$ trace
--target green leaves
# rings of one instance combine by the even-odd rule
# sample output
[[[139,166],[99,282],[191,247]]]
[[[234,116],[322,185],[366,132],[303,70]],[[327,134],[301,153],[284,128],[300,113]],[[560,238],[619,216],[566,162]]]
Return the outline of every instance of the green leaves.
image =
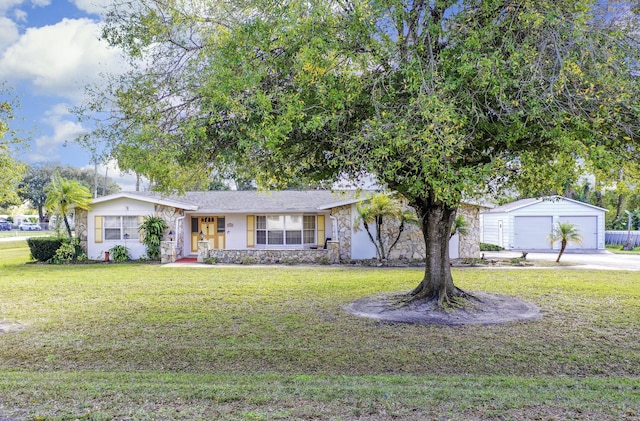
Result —
[[[342,5],[325,1],[274,3],[254,0],[232,4],[227,2],[189,7],[180,2],[141,1],[139,9],[114,9],[105,25],[105,37],[115,45],[124,46],[134,59],[142,58],[148,62],[112,84],[110,93],[96,98],[93,109],[111,110],[116,118],[96,133],[109,140],[121,167],[147,175],[162,189],[182,189],[219,168],[258,180],[263,187],[285,188],[292,179],[325,179],[344,174],[373,173],[380,183],[401,192],[412,202],[428,195],[455,207],[462,197],[486,194],[487,190],[522,188],[535,195],[559,190],[580,171],[575,162],[588,162],[604,154],[590,155],[599,147],[620,152],[636,142],[638,89],[629,65],[638,54],[622,27],[605,21],[594,2],[567,0],[552,2],[535,0],[514,4],[496,0],[415,2],[383,0]]]
[[[25,165],[15,160],[12,153],[12,149],[13,144],[23,141],[16,137],[16,132],[11,130],[9,123],[14,117],[13,111],[17,105],[16,99],[12,97],[12,93],[4,84],[0,83],[0,171],[3,175],[2,183],[0,183],[0,204],[16,204],[20,203],[18,195],[18,185],[26,169]]]
[[[160,245],[165,232],[168,228],[167,224],[161,217],[153,216],[147,216],[142,224],[140,225],[139,230],[143,235],[143,242],[147,249],[147,254],[150,259],[155,260],[160,260],[161,254]]]
[[[50,183],[46,186],[45,191],[47,197],[45,201],[45,207],[55,214],[63,218],[69,238],[72,237],[71,229],[67,217],[70,211],[76,208],[84,210],[89,210],[92,199],[90,191],[78,181],[66,179],[55,173]]]

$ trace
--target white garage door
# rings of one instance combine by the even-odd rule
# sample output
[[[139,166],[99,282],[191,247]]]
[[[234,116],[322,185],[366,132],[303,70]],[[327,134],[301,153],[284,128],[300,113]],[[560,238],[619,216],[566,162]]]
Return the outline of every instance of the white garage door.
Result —
[[[552,248],[550,242],[546,239],[552,229],[553,218],[550,216],[516,216],[514,219],[514,248],[522,250],[548,250]]]
[[[578,249],[597,249],[597,216],[563,216],[558,218],[560,223],[570,223],[576,225],[582,238],[582,244],[568,243],[567,248]]]

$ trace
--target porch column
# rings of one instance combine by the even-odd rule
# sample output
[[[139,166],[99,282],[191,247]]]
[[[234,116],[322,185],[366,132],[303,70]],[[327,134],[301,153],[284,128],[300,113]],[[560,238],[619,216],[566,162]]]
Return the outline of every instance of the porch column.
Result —
[[[332,240],[327,242],[327,250],[329,262],[332,264],[339,264],[340,262],[340,245],[339,241]]]
[[[161,263],[172,263],[176,261],[176,253],[175,242],[171,241],[161,241],[160,250],[161,248]]]
[[[197,262],[199,263],[203,263],[205,258],[209,258],[209,249],[210,245],[209,241],[204,240],[206,241],[198,241],[198,247]]]

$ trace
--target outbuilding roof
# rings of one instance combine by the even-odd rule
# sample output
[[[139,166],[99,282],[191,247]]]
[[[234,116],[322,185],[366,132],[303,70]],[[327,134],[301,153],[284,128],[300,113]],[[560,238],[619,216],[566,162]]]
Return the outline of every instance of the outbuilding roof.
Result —
[[[607,211],[607,209],[602,208],[586,203],[556,195],[557,196],[551,196],[539,198],[529,198],[518,200],[502,206],[496,207],[486,212],[487,213],[507,213],[543,202],[565,201],[602,211]]]

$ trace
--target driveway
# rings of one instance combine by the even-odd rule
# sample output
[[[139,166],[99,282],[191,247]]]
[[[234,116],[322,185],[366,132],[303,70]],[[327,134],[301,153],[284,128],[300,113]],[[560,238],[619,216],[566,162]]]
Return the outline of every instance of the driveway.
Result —
[[[570,251],[564,253],[561,258],[561,262],[570,263],[576,263],[580,268],[593,269],[618,270],[629,270],[640,271],[640,255],[616,254],[606,251],[599,251],[591,253],[587,252],[574,252]],[[504,259],[521,257],[522,253],[518,251],[501,251],[499,252],[484,252],[485,258]],[[558,251],[546,253],[538,252],[534,253],[532,252],[527,254],[527,260],[555,261],[557,257]]]

